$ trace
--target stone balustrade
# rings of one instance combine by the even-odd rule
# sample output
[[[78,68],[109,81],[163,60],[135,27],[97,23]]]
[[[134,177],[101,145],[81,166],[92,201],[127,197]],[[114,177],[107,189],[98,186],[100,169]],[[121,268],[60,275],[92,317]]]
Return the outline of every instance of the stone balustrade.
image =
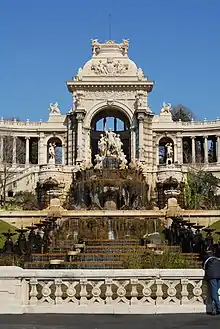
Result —
[[[205,285],[203,282],[204,271],[199,269],[163,269],[93,270],[25,270],[18,267],[0,267],[0,313],[133,313],[140,314],[205,312],[206,308],[205,301]]]

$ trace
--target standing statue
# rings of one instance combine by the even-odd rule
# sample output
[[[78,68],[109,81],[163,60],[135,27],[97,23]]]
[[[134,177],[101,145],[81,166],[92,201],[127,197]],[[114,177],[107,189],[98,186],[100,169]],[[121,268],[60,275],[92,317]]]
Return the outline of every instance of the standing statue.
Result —
[[[143,78],[144,76],[143,70],[140,68],[138,68],[137,71],[137,77],[140,82]]]
[[[116,134],[110,129],[109,128],[107,132],[106,130],[107,147],[107,156],[112,155],[114,154],[115,148],[115,140]]]
[[[98,148],[99,150],[100,156],[106,156],[107,148],[107,143],[106,139],[103,135],[102,133],[100,136],[100,140],[98,142]]]
[[[121,156],[123,143],[121,141],[120,136],[118,133],[115,138],[115,144],[116,152],[119,157]]]
[[[74,79],[74,81],[81,81],[82,79],[82,71],[83,71],[81,67],[78,69],[78,70],[77,74]]]
[[[137,108],[143,107],[142,106],[142,99],[140,94],[139,93],[135,95],[135,104]]]
[[[172,164],[173,162],[173,147],[172,143],[168,143],[165,145],[166,149],[166,164]]]
[[[60,116],[60,110],[58,104],[58,102],[54,103],[55,104],[51,103],[50,103],[49,107],[50,115],[55,115],[59,114]]]
[[[54,164],[55,164],[55,150],[56,144],[54,143],[49,143],[48,154],[49,152],[49,163]]]

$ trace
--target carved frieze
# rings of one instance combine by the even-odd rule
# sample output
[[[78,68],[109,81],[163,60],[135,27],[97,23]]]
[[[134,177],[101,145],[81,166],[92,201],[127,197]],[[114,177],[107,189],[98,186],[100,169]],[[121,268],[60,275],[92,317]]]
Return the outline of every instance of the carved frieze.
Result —
[[[98,91],[86,91],[85,94],[85,98],[88,99],[97,99],[102,100],[113,99],[133,99],[135,98],[135,94],[134,91],[127,91],[123,90],[119,91],[113,90],[102,90]]]
[[[127,72],[128,68],[128,64],[121,63],[120,59],[116,61],[111,58],[108,58],[106,62],[106,60],[99,60],[98,62],[94,62],[91,67],[91,70],[94,71],[95,74],[100,75],[121,75]]]

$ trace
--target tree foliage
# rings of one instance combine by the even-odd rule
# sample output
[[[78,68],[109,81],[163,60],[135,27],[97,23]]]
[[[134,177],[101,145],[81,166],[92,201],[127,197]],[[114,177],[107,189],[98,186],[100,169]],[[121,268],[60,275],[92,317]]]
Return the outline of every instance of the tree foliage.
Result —
[[[12,204],[15,206],[21,207],[24,210],[39,210],[39,207],[36,195],[34,193],[26,191],[21,191],[16,193],[10,202]]]
[[[123,257],[123,267],[127,269],[144,269],[148,268],[153,269],[153,268],[168,269],[183,269],[188,268],[197,267],[197,265],[193,259],[186,258],[182,253],[178,252],[163,251],[160,253],[156,253],[147,249],[143,250],[135,250]]]
[[[3,137],[3,154],[1,154],[2,160],[0,170],[0,189],[2,201],[3,206],[5,206],[6,200],[6,193],[7,185],[10,180],[13,176],[16,170],[20,165],[21,161],[20,160],[22,156],[23,152],[23,145],[20,143],[16,143],[16,164],[17,165],[13,164],[13,136],[9,133]]]
[[[220,180],[216,177],[210,172],[205,171],[202,169],[197,170],[193,169],[190,169],[187,174],[187,181],[185,187],[185,205],[187,209],[212,209],[216,207],[216,198],[215,198],[217,190],[220,185]]]
[[[179,104],[172,107],[172,120],[174,121],[178,121],[180,120],[184,122],[187,122],[192,120],[195,119],[195,115],[194,114],[190,109],[185,106],[181,104]]]

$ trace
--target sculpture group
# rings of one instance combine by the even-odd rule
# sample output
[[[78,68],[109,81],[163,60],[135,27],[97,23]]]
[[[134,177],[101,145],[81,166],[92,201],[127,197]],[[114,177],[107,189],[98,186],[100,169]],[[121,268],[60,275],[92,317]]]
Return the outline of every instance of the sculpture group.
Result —
[[[99,154],[95,155],[95,160],[96,162],[95,169],[102,169],[103,167],[103,163],[104,159],[108,157],[112,157],[118,159],[120,165],[120,169],[125,169],[127,164],[126,156],[125,155],[122,148],[123,147],[123,143],[121,142],[120,135],[115,133],[110,129],[107,131],[105,131],[105,135],[101,134],[100,136],[100,140],[98,142],[98,146]]]
[[[60,111],[59,107],[58,102],[53,103],[55,104],[51,103],[50,102],[49,109],[50,115],[59,115],[61,114]]]

